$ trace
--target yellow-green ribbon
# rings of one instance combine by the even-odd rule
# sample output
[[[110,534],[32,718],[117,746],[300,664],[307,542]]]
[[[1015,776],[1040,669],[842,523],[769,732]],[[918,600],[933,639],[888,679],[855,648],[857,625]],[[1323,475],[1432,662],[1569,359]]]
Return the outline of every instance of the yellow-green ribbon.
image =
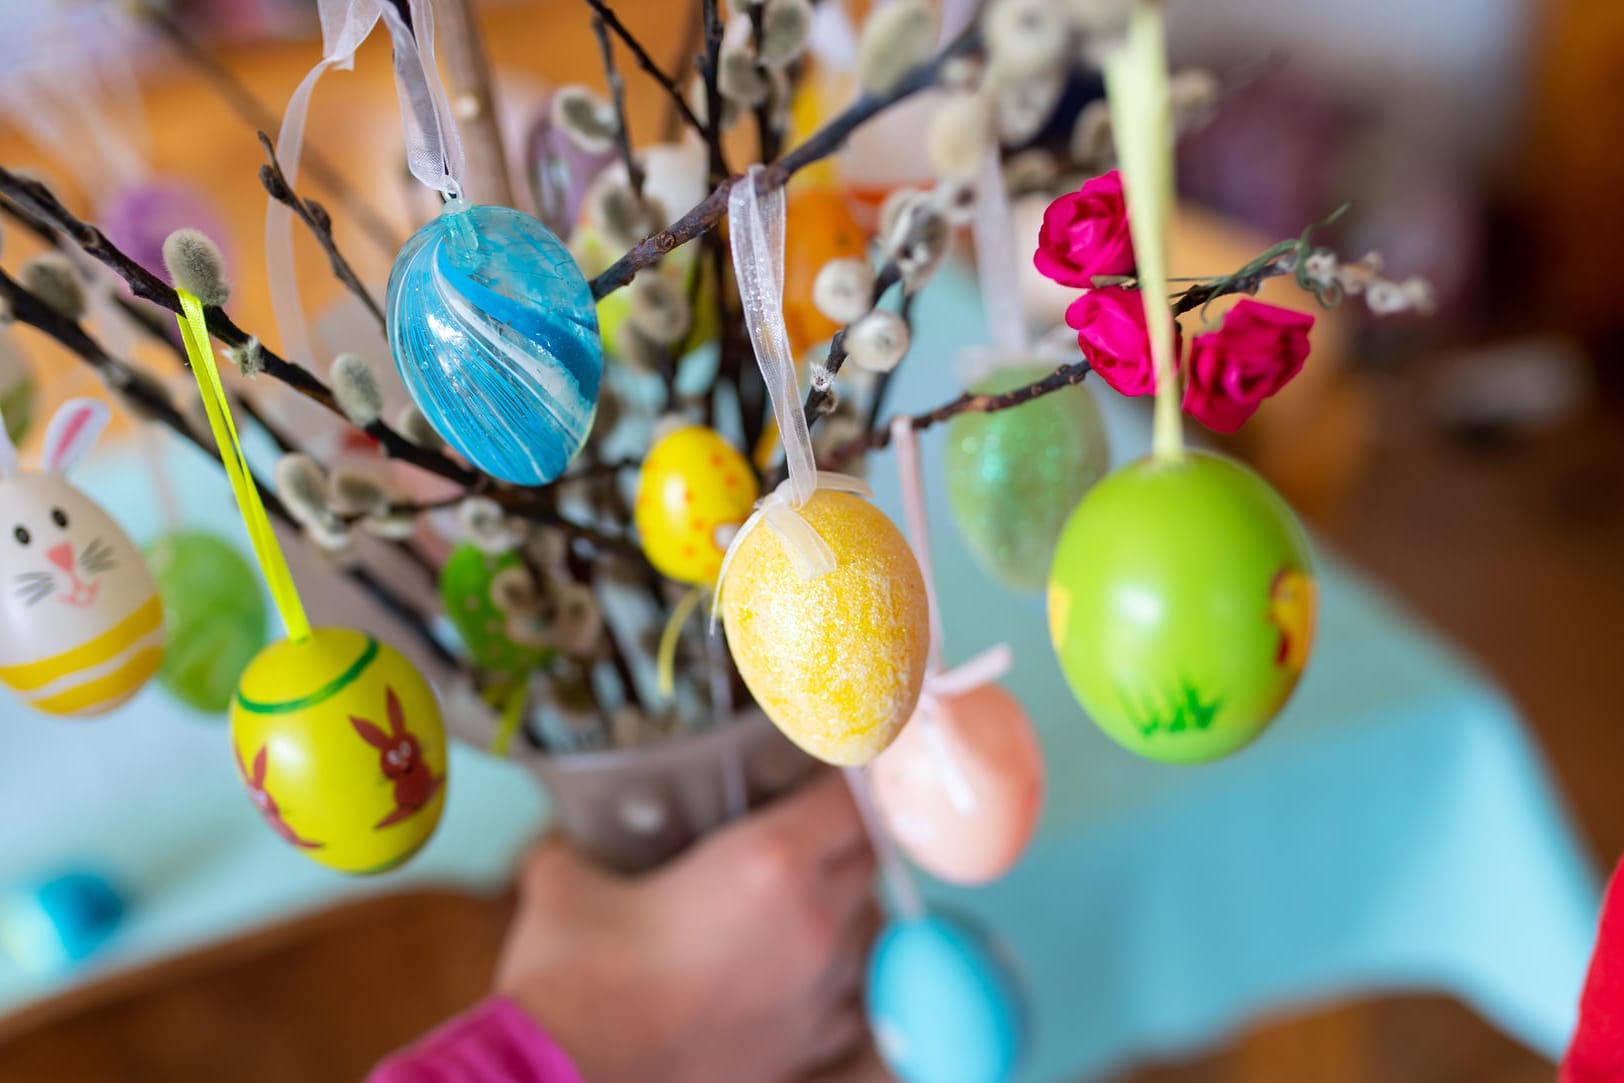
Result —
[[[493,689],[487,701],[504,699],[500,722],[489,747],[490,752],[497,756],[508,756],[513,740],[520,730],[524,715],[529,685],[529,672],[514,676],[512,684],[504,688]]]
[[[1106,91],[1133,243],[1139,290],[1143,301],[1155,375],[1155,404],[1153,422],[1153,452],[1159,459],[1176,458],[1182,454],[1181,405],[1171,314],[1168,302],[1167,231],[1174,199],[1173,138],[1162,5],[1161,0],[1139,0],[1130,13],[1125,42],[1115,48],[1104,64]]]
[[[683,596],[673,608],[672,612],[662,632],[657,651],[657,690],[662,697],[669,698],[673,694],[676,653],[682,627],[693,613],[703,596],[700,587],[694,587]]]
[[[310,625],[295,584],[243,452],[214,356],[201,301],[186,289],[176,289],[183,312],[177,319],[215,441],[245,524],[258,563],[290,639],[299,643],[310,637]]]

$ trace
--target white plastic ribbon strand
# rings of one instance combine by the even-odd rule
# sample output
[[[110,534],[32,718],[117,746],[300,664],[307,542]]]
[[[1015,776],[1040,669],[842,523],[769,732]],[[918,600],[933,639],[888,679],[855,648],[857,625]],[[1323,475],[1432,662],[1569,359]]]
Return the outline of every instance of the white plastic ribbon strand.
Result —
[[[275,146],[277,160],[290,187],[296,188],[311,97],[319,78],[330,69],[353,70],[355,54],[380,19],[380,0],[319,0],[324,55],[297,86],[288,102]],[[284,355],[295,362],[310,363],[313,352],[295,272],[291,208],[268,197],[265,249],[271,301]]]
[[[1019,280],[1013,252],[1013,232],[1009,202],[998,150],[995,146],[987,153],[978,180],[972,224],[983,304],[995,345],[1007,360],[1026,360],[1030,344],[1019,288]]]
[[[922,571],[930,617],[931,639],[920,702],[910,726],[925,726],[924,735],[939,769],[950,801],[961,813],[973,812],[976,801],[974,790],[947,749],[935,721],[942,702],[1002,678],[1011,668],[1013,657],[1008,644],[998,644],[949,669],[943,669],[943,633],[931,559],[929,527],[918,448],[918,438],[909,418],[901,415],[892,422],[892,447],[897,458],[899,481],[909,538]]]

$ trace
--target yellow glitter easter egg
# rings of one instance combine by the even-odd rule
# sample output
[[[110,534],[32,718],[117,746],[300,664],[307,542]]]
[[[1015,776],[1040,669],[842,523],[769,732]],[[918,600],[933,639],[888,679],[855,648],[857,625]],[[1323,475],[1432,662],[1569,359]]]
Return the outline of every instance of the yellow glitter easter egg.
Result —
[[[679,582],[707,585],[714,582],[734,533],[750,514],[759,492],[755,476],[741,454],[711,428],[697,425],[676,429],[656,442],[642,465],[635,503],[635,522],[646,555],[660,573]]]
[[[231,713],[231,738],[241,778],[260,814],[280,838],[312,859],[345,873],[383,872],[404,862],[430,838],[441,815],[446,784],[447,752],[443,725],[433,690],[403,655],[360,631],[322,627],[301,643],[283,639],[261,650],[242,675]]]
[[[882,512],[858,496],[820,489],[798,512],[829,547],[837,563],[833,572],[804,579],[783,538],[764,522],[739,541],[722,590],[721,608],[731,654],[749,690],[770,719],[803,750],[824,761],[843,766],[866,764],[887,747],[913,712],[920,693],[930,635],[925,586],[917,560],[899,530]]]

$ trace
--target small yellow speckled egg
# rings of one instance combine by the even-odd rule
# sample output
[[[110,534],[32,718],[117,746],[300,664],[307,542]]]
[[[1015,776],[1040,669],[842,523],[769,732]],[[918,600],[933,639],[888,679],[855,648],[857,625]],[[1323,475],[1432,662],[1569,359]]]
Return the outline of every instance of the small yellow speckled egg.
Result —
[[[722,590],[721,609],[731,654],[752,695],[777,727],[806,752],[831,764],[850,766],[868,763],[890,744],[915,709],[924,676],[930,633],[925,586],[917,560],[898,528],[879,510],[859,496],[820,489],[798,512],[834,552],[836,570],[812,579],[803,579],[782,537],[764,522],[739,541]]]
[[[679,582],[707,585],[715,581],[734,533],[749,515],[760,493],[755,476],[745,459],[717,431],[695,424],[672,431],[654,444],[641,468],[635,504],[635,521],[645,552],[651,563],[664,575]]]
[[[432,689],[403,655],[361,631],[320,627],[305,641],[280,640],[261,651],[243,673],[231,712],[231,738],[241,778],[261,816],[283,841],[319,863],[349,873],[378,873],[403,863],[430,838],[440,818],[446,788],[447,750],[442,718]]]

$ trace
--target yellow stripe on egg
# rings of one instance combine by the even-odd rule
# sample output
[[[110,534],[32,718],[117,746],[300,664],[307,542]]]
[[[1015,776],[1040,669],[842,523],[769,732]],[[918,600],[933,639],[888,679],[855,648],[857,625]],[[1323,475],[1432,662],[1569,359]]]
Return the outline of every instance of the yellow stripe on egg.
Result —
[[[110,710],[131,697],[155,674],[162,662],[164,651],[161,642],[139,649],[115,671],[31,703],[35,708],[53,714],[94,714]]]
[[[159,598],[155,593],[131,614],[109,630],[83,644],[42,660],[4,667],[0,667],[0,681],[21,693],[38,690],[64,677],[103,665],[125,653],[132,647],[161,628],[163,609]]]

